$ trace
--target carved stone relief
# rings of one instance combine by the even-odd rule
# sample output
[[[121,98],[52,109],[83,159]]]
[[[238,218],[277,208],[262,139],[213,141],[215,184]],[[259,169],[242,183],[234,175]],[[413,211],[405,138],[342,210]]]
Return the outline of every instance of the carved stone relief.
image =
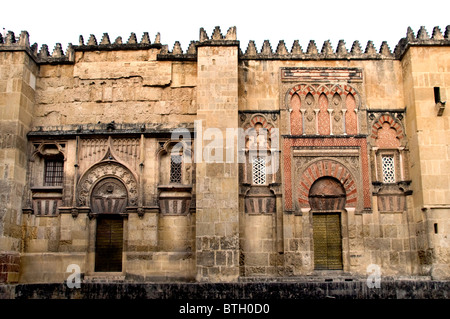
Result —
[[[123,183],[115,178],[109,177],[102,180],[96,184],[92,191],[91,200],[91,209],[94,214],[119,214],[124,212],[126,208],[127,204],[127,191]]]
[[[124,185],[128,194],[128,206],[136,206],[138,201],[137,184],[136,179],[130,171],[122,165],[116,162],[107,161],[96,165],[89,169],[81,178],[78,184],[78,205],[86,207],[91,205],[90,200],[90,194],[93,186],[96,185],[97,181],[106,177],[115,177]]]

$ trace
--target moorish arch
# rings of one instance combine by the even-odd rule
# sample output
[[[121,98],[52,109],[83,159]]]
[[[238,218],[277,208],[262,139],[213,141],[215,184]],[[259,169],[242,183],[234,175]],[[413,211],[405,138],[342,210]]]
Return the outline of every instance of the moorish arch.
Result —
[[[245,148],[248,149],[256,148],[263,149],[269,149],[272,147],[272,143],[277,143],[278,133],[276,128],[273,122],[268,119],[265,115],[258,113],[253,115],[243,123],[242,128],[244,129],[245,139]]]
[[[341,211],[345,209],[346,199],[346,194],[344,186],[335,177],[324,176],[317,179],[313,184],[310,189],[309,194],[309,200],[310,206],[312,211]]]
[[[337,204],[339,208],[350,207],[356,207],[358,198],[357,197],[357,189],[356,182],[352,174],[344,165],[337,161],[330,159],[321,159],[310,164],[303,172],[300,176],[300,182],[298,188],[298,192],[299,196],[298,200],[301,208],[311,208],[311,190],[312,192],[313,198],[319,196],[319,192],[326,185],[321,183],[317,184],[318,181],[326,181],[328,185],[328,189],[331,187],[335,187],[336,192],[340,189],[343,190],[339,193],[333,194],[329,194],[340,198],[344,205],[343,207],[341,203]]]
[[[85,172],[81,177],[78,183],[77,192],[77,203],[79,207],[93,207],[93,199],[103,191],[107,194],[106,188],[108,188],[107,185],[102,188],[100,186],[103,180],[106,180],[110,190],[113,185],[113,194],[119,196],[119,193],[127,198],[126,202],[126,206],[137,206],[138,202],[138,195],[137,188],[138,186],[137,179],[131,171],[125,165],[113,160],[106,160],[94,165]],[[99,194],[93,194],[93,190],[98,190]]]
[[[90,203],[91,205],[91,210],[93,214],[120,214],[125,213],[127,205],[128,199],[128,193],[126,188],[124,184],[118,179],[114,177],[107,177],[98,181],[92,190]]]
[[[334,177],[328,176],[323,176],[315,180],[309,191],[309,199],[312,215],[314,270],[343,270],[342,224],[341,226],[342,213],[345,211],[346,199],[346,191],[344,185]]]

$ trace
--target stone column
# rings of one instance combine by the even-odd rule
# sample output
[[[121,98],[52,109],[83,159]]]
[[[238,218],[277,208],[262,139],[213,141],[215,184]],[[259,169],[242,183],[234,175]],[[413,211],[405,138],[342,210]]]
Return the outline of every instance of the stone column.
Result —
[[[347,135],[346,130],[346,121],[345,114],[347,110],[343,109],[342,111],[343,117],[342,116],[343,122],[343,135]]]
[[[305,135],[305,127],[304,114],[306,110],[307,109],[300,109],[301,114],[302,118],[302,135]]]
[[[327,109],[327,110],[329,114],[330,130],[330,135],[333,135],[333,127],[332,122],[333,124],[332,117],[333,109]]]
[[[238,124],[238,47],[239,43],[236,39],[235,29],[231,27],[225,38],[221,34],[217,26],[210,41],[202,28],[198,45],[197,78],[197,106],[196,139],[194,147],[196,166],[196,242],[197,264],[197,281],[216,282],[237,281],[239,273],[239,228],[238,157],[237,137],[227,141],[227,129],[237,132]],[[233,153],[233,161],[227,161],[227,151]]]
[[[316,130],[315,134],[318,135],[319,135],[319,120],[318,116],[320,109],[314,109],[315,115],[315,130]]]
[[[359,134],[360,132],[359,123],[358,114],[358,110],[356,107],[354,110],[356,117],[356,127],[357,131],[356,134]]]

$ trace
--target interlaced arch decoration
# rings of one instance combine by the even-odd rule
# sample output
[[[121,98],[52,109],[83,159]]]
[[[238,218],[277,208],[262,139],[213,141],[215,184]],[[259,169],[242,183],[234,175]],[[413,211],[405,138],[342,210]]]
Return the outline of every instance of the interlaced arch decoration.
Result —
[[[299,84],[291,88],[286,94],[286,107],[289,111],[290,123],[290,135],[355,135],[359,133],[358,112],[361,108],[361,98],[359,93],[351,86],[347,84]]]
[[[286,100],[286,108],[289,109],[291,97],[295,94],[299,95],[301,97],[305,96],[309,93],[313,95],[317,99],[322,93],[328,96],[329,100],[336,93],[344,97],[350,94],[355,98],[356,106],[359,110],[361,107],[361,99],[360,95],[351,85],[347,84],[343,85],[339,84],[298,84],[291,88],[288,92]]]

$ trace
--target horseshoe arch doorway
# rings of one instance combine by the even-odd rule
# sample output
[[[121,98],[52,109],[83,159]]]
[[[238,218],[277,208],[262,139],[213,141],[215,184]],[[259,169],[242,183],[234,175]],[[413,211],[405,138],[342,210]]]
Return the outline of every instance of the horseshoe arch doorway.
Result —
[[[345,209],[346,195],[343,185],[336,179],[332,177],[321,177],[314,182],[310,189],[309,195],[309,199],[312,215],[313,226],[314,270],[343,270],[342,245],[341,216],[341,212]]]

